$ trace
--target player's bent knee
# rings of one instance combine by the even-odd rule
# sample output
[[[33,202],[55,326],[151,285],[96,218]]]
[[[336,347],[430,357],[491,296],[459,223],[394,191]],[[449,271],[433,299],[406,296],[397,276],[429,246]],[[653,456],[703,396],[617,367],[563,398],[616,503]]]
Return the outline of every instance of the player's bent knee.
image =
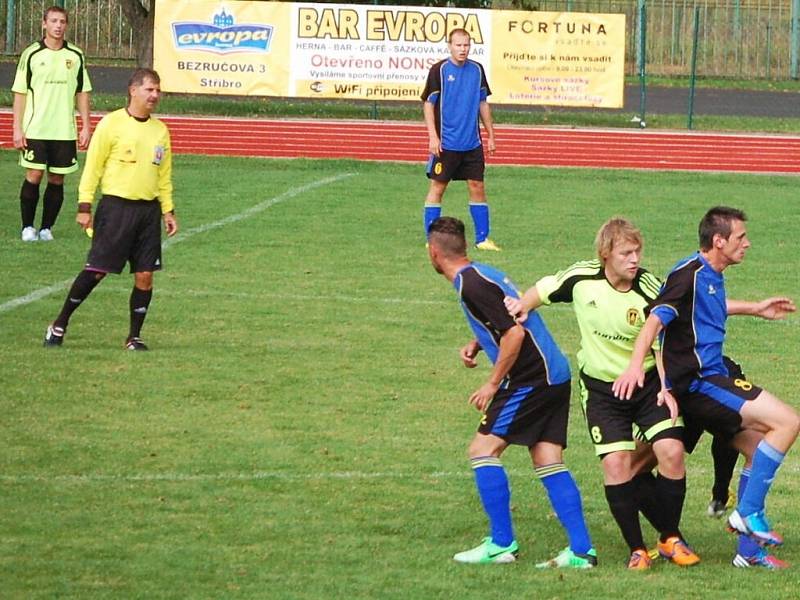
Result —
[[[507,444],[503,439],[493,435],[477,434],[470,443],[468,450],[468,455],[470,459],[488,456],[500,457]]]

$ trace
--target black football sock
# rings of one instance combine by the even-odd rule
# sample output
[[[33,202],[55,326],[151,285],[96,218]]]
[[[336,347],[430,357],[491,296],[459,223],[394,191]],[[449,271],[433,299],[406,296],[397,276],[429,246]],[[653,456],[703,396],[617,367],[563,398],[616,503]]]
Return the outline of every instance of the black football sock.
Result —
[[[68,293],[61,311],[53,324],[54,326],[66,329],[70,318],[72,314],[80,305],[103,278],[105,274],[87,270],[83,270],[78,275],[74,281]]]
[[[23,182],[20,192],[20,206],[22,225],[23,228],[34,226],[35,215],[39,197],[39,185],[30,183],[26,178]]]
[[[712,498],[724,504],[728,501],[729,491],[734,469],[738,459],[739,454],[737,450],[730,445],[729,441],[714,435],[711,450],[714,466],[714,483],[712,489]]]
[[[663,513],[663,508],[657,496],[657,488],[656,479],[651,471],[646,471],[635,476],[632,480],[635,485],[636,496],[639,510],[657,532],[661,532],[664,528],[665,519]]]
[[[622,484],[612,485],[605,485],[605,493],[611,512],[621,531],[624,539],[632,552],[638,549],[645,549],[641,528],[639,521],[636,494],[636,485],[632,480]]]
[[[143,290],[134,286],[130,296],[129,306],[130,308],[130,323],[129,338],[139,337],[147,312],[150,303],[152,298],[152,289],[148,290]]]
[[[656,482],[657,492],[659,500],[663,507],[664,523],[664,527],[660,532],[660,541],[664,542],[670,537],[675,536],[682,537],[679,527],[686,491],[686,478],[676,479],[666,478],[659,472]]]
[[[43,196],[43,212],[41,225],[41,229],[51,229],[55,223],[62,206],[64,194],[63,191],[63,184],[58,184],[48,183]]]

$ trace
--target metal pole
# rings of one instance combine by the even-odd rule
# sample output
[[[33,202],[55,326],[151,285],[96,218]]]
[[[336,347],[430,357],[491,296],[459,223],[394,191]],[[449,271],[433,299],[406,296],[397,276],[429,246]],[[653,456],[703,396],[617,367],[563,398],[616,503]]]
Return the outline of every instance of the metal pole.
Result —
[[[768,23],[766,26],[766,70],[765,74],[767,79],[771,79],[771,25]]]
[[[6,37],[5,53],[10,55],[15,54],[16,44],[15,34],[16,8],[17,0],[8,0],[7,8]]]
[[[791,70],[790,75],[792,79],[799,79],[798,68],[800,48],[800,0],[792,0],[791,36]]]
[[[691,67],[690,89],[687,127],[690,131],[692,129],[693,109],[695,93],[696,73],[696,67],[698,43],[700,14],[700,6],[695,7],[693,41]]]
[[[646,9],[645,0],[638,0],[639,8],[639,38],[637,48],[637,53],[639,62],[640,96],[639,124],[640,128],[646,128],[645,116],[646,112],[646,21]]]

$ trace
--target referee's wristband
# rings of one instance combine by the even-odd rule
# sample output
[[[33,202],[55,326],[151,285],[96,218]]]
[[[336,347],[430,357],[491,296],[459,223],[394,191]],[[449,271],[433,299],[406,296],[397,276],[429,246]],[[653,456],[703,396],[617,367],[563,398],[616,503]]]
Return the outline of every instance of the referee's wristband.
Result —
[[[82,202],[78,204],[78,213],[91,213],[91,203],[86,202]]]

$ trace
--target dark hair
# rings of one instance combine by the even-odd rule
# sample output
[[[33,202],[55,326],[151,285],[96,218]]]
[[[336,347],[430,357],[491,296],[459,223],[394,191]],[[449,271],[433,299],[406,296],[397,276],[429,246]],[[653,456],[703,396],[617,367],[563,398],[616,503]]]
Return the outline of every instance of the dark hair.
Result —
[[[438,218],[431,223],[428,232],[429,243],[434,244],[443,251],[445,255],[453,257],[466,255],[466,248],[465,227],[463,222],[456,218],[445,216]]]
[[[460,34],[466,36],[471,42],[471,37],[469,33],[465,29],[461,28],[457,28],[450,31],[448,35],[448,43],[452,43],[453,36],[456,34]]]
[[[68,23],[69,19],[69,14],[63,7],[54,5],[49,7],[44,11],[43,16],[43,21],[47,21],[48,15],[52,12],[59,13],[63,14]]]
[[[160,84],[160,77],[155,70],[148,68],[136,68],[130,76],[128,83],[128,102],[129,104],[131,99],[130,94],[130,87],[143,85],[145,79],[149,79],[156,84]]]
[[[746,221],[747,217],[743,211],[734,208],[723,206],[716,206],[708,211],[700,222],[698,230],[699,238],[699,245],[701,250],[706,251],[712,248],[714,235],[718,234],[725,239],[728,239],[731,233],[731,226],[733,221]]]
[[[149,79],[156,83],[160,83],[160,78],[158,74],[155,70],[147,68],[137,68],[131,75],[128,82],[128,87],[142,85],[145,79]]]

